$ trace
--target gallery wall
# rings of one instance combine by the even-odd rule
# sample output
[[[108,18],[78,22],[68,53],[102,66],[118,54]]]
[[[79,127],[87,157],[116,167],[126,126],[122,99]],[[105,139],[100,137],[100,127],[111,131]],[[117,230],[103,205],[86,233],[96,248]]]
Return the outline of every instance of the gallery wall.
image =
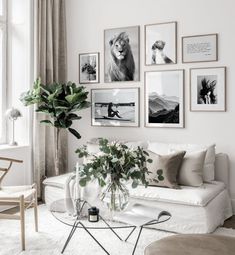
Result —
[[[78,83],[78,53],[100,52],[100,84],[87,85],[88,91],[92,88],[111,88],[140,87],[140,127],[91,127],[91,112],[89,108],[82,113],[83,119],[75,124],[75,128],[80,132],[83,138],[77,142],[73,136],[69,136],[69,168],[72,169],[77,159],[75,149],[93,137],[112,137],[133,140],[148,140],[166,142],[193,143],[209,144],[216,143],[216,152],[226,152],[230,158],[231,181],[230,190],[235,209],[235,102],[234,98],[235,92],[235,38],[233,30],[235,26],[234,10],[235,4],[234,0],[166,0],[162,1],[158,0],[94,0],[90,1],[82,0],[67,0],[67,24],[68,46],[68,79]],[[154,70],[173,70],[175,69],[185,69],[185,128],[144,128],[144,72]],[[140,82],[126,82],[104,83],[104,67],[103,63],[104,55],[104,29],[131,26],[140,25]],[[227,66],[227,112],[190,112],[189,83],[189,69],[200,67],[215,67],[218,66]],[[178,27],[177,51],[178,49],[177,64],[156,66],[144,66],[144,24],[161,23],[170,21],[177,21]],[[181,36],[207,34],[218,33],[219,37],[218,45],[219,57],[218,62],[182,64],[181,55]]]

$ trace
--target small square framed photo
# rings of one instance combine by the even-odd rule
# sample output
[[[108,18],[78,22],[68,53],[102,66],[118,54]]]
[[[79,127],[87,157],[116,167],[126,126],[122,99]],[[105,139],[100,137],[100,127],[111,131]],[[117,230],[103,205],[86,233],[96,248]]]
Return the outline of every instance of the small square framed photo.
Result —
[[[91,89],[91,99],[92,103],[91,114],[91,121],[92,126],[99,126],[122,127],[139,127],[139,88],[111,88],[109,89]]]
[[[214,67],[212,68],[200,68],[190,69],[190,111],[226,111],[226,67]]]
[[[182,37],[182,62],[185,63],[206,62],[218,61],[218,34],[207,34],[203,35],[199,35]]]
[[[176,64],[177,62],[177,23],[175,22],[167,22],[169,23],[164,23],[145,25],[145,64],[148,65],[157,65],[172,64]]]
[[[184,70],[174,70],[168,71],[155,71],[145,72],[145,127],[171,127],[184,128]]]
[[[99,53],[81,53],[83,54],[79,54],[79,83],[82,84],[86,84],[99,83]]]

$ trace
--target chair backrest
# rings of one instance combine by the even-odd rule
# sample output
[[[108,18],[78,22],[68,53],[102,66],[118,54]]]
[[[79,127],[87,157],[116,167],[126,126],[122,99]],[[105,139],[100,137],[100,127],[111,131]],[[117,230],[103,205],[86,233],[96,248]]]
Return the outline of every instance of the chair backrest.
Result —
[[[0,186],[1,188],[1,183],[3,179],[8,172],[11,168],[11,167],[14,162],[17,163],[21,163],[24,161],[10,158],[0,157],[0,162],[3,161],[5,161],[7,163],[7,167],[0,167]]]

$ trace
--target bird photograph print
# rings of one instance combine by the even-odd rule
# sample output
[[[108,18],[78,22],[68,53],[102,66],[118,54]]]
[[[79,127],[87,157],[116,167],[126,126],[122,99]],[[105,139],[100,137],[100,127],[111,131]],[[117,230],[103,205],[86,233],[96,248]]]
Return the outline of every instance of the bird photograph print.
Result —
[[[176,22],[170,22],[168,23],[164,23],[148,25],[145,26],[145,59],[146,65],[155,65],[174,64],[177,62],[176,57]]]

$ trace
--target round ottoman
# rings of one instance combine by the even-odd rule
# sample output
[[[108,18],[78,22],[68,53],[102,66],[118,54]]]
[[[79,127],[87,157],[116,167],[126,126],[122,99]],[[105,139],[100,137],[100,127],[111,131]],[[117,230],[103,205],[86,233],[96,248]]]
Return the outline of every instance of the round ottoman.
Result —
[[[235,255],[235,237],[222,236],[209,234],[186,234],[184,235],[177,235],[164,238],[153,243],[146,247],[144,255]]]

